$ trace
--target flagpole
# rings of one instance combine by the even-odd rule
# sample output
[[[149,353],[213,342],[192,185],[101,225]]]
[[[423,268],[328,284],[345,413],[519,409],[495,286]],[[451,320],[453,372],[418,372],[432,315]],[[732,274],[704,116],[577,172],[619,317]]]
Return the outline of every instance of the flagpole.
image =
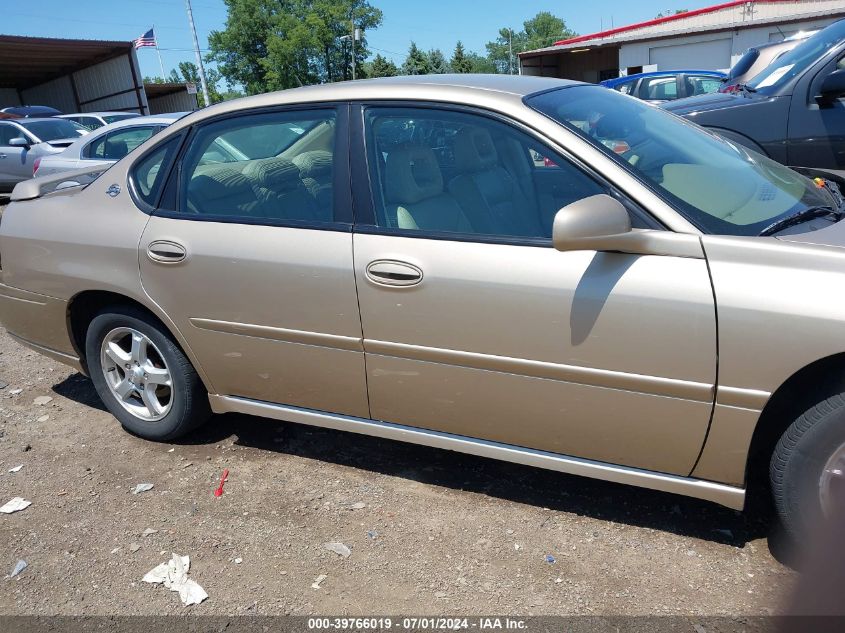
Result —
[[[158,45],[157,37],[154,31],[154,23],[152,26],[154,40],[155,42],[155,46],[158,58],[160,65],[162,80],[166,82],[166,78],[160,51]]]

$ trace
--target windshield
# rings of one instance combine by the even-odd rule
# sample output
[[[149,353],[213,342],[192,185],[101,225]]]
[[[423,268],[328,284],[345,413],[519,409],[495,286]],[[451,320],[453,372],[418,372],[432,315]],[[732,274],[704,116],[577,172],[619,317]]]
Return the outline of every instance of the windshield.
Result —
[[[790,51],[777,58],[761,72],[747,82],[748,86],[764,94],[772,94],[792,79],[802,73],[828,51],[839,44],[845,37],[845,20],[841,20],[820,31]]]
[[[634,173],[702,231],[728,235],[757,235],[776,220],[812,206],[835,206],[832,195],[809,179],[759,154],[741,147],[661,109],[624,95],[595,86],[573,86],[539,94],[526,99],[527,104],[582,136]]]
[[[64,119],[54,118],[56,119],[31,121],[21,120],[17,122],[23,126],[36,137],[39,141],[44,142],[53,140],[79,137],[80,131],[88,133],[88,129],[74,122]]]
[[[103,115],[102,119],[108,124],[118,121],[139,117],[139,114],[131,113],[125,114]]]

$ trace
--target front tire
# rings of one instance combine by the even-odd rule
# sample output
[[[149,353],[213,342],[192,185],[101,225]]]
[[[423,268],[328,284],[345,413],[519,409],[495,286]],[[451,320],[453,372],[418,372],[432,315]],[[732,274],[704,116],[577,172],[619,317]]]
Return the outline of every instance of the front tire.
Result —
[[[89,373],[100,398],[109,410],[129,432],[152,441],[167,441],[183,436],[209,419],[210,411],[207,394],[198,375],[187,358],[160,324],[143,311],[127,306],[114,306],[96,315],[89,325],[86,336],[85,350]]]
[[[818,528],[822,521],[836,513],[842,513],[845,500],[845,394],[837,394],[820,401],[805,411],[786,430],[775,447],[770,464],[770,478],[774,502],[786,530],[797,541],[802,541]]]

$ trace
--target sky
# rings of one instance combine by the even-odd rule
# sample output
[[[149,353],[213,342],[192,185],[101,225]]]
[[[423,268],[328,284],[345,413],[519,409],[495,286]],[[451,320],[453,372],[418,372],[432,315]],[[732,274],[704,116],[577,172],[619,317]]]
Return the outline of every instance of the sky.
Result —
[[[681,2],[666,0],[600,0],[584,1],[560,0],[556,2],[520,0],[369,0],[385,14],[382,26],[366,34],[370,50],[401,63],[412,40],[424,50],[440,48],[449,58],[458,38],[468,50],[484,54],[484,43],[496,38],[499,29],[507,26],[520,31],[523,22],[541,11],[549,11],[565,20],[568,27],[581,35],[648,19],[678,8],[693,9],[714,4],[719,0],[693,0]],[[133,40],[154,25],[166,74],[180,62],[194,60],[193,45],[187,19],[184,0],[43,0],[27,3],[16,0],[0,0],[0,33],[10,35],[119,40]],[[201,49],[206,49],[209,32],[225,27],[226,9],[222,0],[191,0]],[[137,52],[143,76],[161,75],[155,49],[145,48]]]

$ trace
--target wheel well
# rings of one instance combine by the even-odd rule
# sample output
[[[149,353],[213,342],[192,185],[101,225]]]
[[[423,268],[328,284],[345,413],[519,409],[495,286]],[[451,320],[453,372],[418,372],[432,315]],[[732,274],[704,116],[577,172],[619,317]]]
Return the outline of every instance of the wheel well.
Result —
[[[124,306],[130,306],[143,311],[158,322],[167,332],[171,332],[153,312],[139,302],[124,295],[107,291],[85,291],[72,298],[68,305],[68,329],[75,349],[86,372],[88,371],[85,355],[85,342],[88,326],[93,318],[106,307],[119,305]]]
[[[845,353],[840,353],[816,361],[796,372],[773,393],[763,410],[754,432],[750,446],[746,480],[749,486],[753,484],[768,486],[768,468],[772,453],[779,439],[796,418],[823,398],[845,391]]]

